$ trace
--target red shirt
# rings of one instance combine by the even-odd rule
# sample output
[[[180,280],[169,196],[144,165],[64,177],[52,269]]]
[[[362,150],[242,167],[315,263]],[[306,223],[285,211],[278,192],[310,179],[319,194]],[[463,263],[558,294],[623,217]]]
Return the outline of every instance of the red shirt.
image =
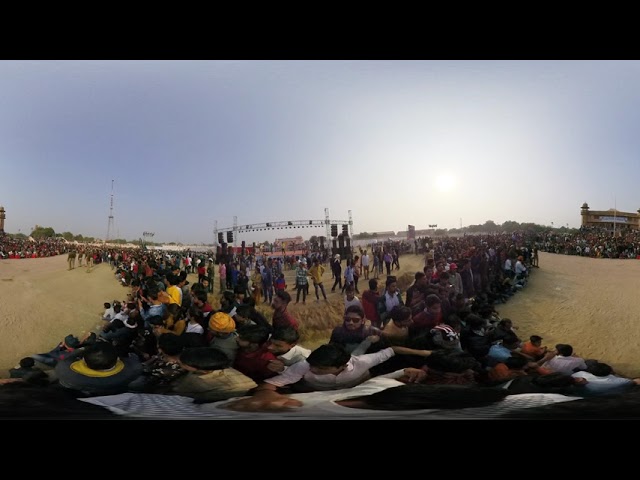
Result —
[[[379,298],[379,294],[370,290],[367,290],[362,293],[361,303],[365,313],[365,317],[370,320],[374,326],[380,326],[380,319],[376,307],[377,302]]]
[[[247,352],[242,350],[238,350],[232,367],[241,372],[259,384],[266,379],[277,375],[277,372],[274,372],[268,369],[267,366],[271,360],[276,360],[275,355],[267,350],[267,345],[266,343],[257,350],[253,352]]]
[[[274,312],[272,319],[272,325],[274,329],[284,327],[293,327],[296,331],[299,327],[299,323],[286,309],[282,312]]]
[[[441,322],[441,311],[439,315],[434,315],[423,310],[423,311],[417,314],[412,317],[413,323],[410,328],[410,330],[415,331],[431,330],[433,328]]]

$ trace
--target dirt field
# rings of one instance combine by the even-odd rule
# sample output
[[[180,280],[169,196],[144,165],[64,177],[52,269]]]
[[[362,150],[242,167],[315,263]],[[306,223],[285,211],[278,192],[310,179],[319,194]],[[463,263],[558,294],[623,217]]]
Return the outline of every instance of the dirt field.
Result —
[[[529,285],[506,304],[496,306],[502,318],[512,318],[520,337],[526,339],[534,333],[544,337],[543,343],[552,347],[557,343],[570,343],[578,355],[587,358],[597,358],[611,364],[618,373],[628,376],[640,376],[640,327],[636,311],[640,310],[640,295],[636,296],[636,279],[640,277],[640,261],[593,259],[540,253],[540,268],[534,271]],[[118,285],[108,264],[95,266],[89,274],[84,267],[67,271],[66,255],[50,258],[0,261],[0,332],[2,344],[0,351],[0,377],[8,376],[6,370],[16,365],[21,357],[50,350],[69,333],[77,335],[97,327],[105,301],[124,300],[128,290]],[[305,305],[292,303],[289,310],[302,322],[303,345],[312,348],[327,341],[330,329],[341,321],[343,296],[329,291],[332,285],[331,275],[328,270],[323,276],[329,302],[316,303],[312,285]],[[409,277],[423,266],[423,257],[408,255],[400,257],[401,270],[394,275]],[[304,328],[305,318],[313,319],[314,329]],[[287,272],[287,284],[293,285],[293,272]],[[367,288],[367,283],[362,277],[359,284],[361,292]],[[259,308],[266,313],[269,309],[266,305]],[[216,297],[219,282],[216,275]],[[384,277],[380,278],[380,285],[384,285]],[[290,290],[292,295],[295,303],[295,291]]]

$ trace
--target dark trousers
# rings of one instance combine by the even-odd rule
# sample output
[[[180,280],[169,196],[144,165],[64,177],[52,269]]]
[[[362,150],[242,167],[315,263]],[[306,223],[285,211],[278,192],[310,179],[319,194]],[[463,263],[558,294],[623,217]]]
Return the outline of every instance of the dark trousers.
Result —
[[[327,299],[323,283],[318,283],[320,284],[314,284],[315,294],[317,299],[319,300],[318,288],[319,289],[320,289],[325,300]]]
[[[306,299],[308,284],[306,285],[298,284],[296,288],[297,292],[296,297],[296,303],[298,303],[300,296],[301,291],[303,295],[303,304],[306,300]]]

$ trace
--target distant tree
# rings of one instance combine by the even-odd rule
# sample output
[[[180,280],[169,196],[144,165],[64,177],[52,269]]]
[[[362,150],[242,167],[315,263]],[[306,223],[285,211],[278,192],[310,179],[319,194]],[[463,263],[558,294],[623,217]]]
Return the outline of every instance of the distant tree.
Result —
[[[527,231],[538,233],[545,231],[549,228],[547,227],[533,223],[523,223],[519,225],[521,229]]]
[[[83,235],[79,234],[73,237],[73,240],[80,242],[83,242],[84,240],[84,239]]]
[[[510,232],[521,229],[521,225],[517,222],[513,221],[505,221],[502,225],[501,227],[503,231]]]
[[[499,230],[498,226],[495,222],[491,220],[487,220],[483,226],[485,232],[494,232]]]
[[[377,234],[375,233],[361,232],[361,233],[354,235],[354,239],[373,239],[377,238]]]
[[[74,235],[70,232],[63,232],[61,235],[64,239],[68,241],[72,241],[74,239]]]
[[[53,228],[49,227],[42,227],[37,225],[31,233],[30,236],[37,240],[40,239],[55,237],[55,232]]]
[[[18,239],[23,240],[27,239],[27,235],[26,235],[22,233],[19,233],[15,234],[10,234],[11,237],[15,239]]]
[[[442,236],[447,234],[448,230],[443,228],[441,229],[437,229],[434,231],[434,235],[437,236]]]

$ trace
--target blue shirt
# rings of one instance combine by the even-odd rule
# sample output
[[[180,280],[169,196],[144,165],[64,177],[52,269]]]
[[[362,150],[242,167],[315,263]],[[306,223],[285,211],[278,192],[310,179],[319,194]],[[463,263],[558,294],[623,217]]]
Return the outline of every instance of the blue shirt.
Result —
[[[499,363],[503,363],[512,356],[511,350],[507,348],[500,344],[495,344],[490,347],[487,357],[487,362],[489,366],[494,366]]]

